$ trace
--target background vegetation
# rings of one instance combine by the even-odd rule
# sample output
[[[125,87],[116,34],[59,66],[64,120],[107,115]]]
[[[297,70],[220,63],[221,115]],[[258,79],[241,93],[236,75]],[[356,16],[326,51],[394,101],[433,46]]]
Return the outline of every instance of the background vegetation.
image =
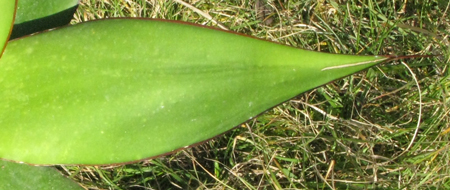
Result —
[[[168,0],[83,0],[72,23],[111,17],[137,17],[171,19],[219,27],[287,45],[317,51],[345,54],[442,55],[431,58],[420,58],[394,61],[342,79],[298,96],[223,135],[201,145],[159,158],[126,165],[97,167],[89,166],[59,166],[60,171],[89,189],[450,189],[450,121],[449,94],[450,80],[448,75],[450,20],[450,2],[446,0],[290,0]],[[420,126],[415,134],[419,120]],[[410,72],[405,62],[414,74]]]

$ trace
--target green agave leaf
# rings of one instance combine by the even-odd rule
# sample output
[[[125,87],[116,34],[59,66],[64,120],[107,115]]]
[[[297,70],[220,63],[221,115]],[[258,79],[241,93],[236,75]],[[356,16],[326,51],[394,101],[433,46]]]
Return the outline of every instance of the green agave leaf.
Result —
[[[41,31],[57,27],[69,24],[78,6],[79,0],[20,0],[18,3],[16,17],[13,30],[11,35],[11,39]]]
[[[41,167],[31,166],[23,164],[14,163],[0,160],[0,189],[14,189],[18,190],[35,189],[53,189],[76,190],[83,190],[83,188],[71,180],[67,178],[62,176],[55,168],[51,167]]]
[[[15,0],[1,0],[0,3],[0,52],[0,56],[1,58],[4,49],[9,38],[12,26],[13,25],[16,6],[17,1]]]
[[[0,158],[36,164],[107,164],[133,161],[163,154],[201,142],[223,133],[270,108],[308,90],[376,64],[390,58],[377,56],[356,56],[329,54],[303,50],[236,34],[188,24],[156,20],[126,19],[114,19],[84,23],[16,40],[10,41],[0,62],[0,132]]]

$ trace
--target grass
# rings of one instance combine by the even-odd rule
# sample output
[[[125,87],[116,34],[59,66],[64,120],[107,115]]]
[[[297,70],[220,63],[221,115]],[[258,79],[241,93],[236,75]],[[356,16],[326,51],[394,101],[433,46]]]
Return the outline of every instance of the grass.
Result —
[[[138,17],[172,19],[225,28],[230,30],[292,46],[317,51],[346,54],[372,55],[377,54],[410,55],[434,54],[441,56],[394,61],[342,79],[298,96],[225,134],[199,146],[181,151],[171,155],[128,165],[102,167],[86,166],[57,166],[63,173],[89,189],[450,189],[450,183],[450,103],[450,79],[448,75],[450,20],[450,3],[445,0],[404,0],[400,1],[380,0],[338,0],[298,1],[276,0],[272,1],[216,0],[185,0],[185,4],[179,0],[168,1],[148,0],[83,0],[72,23],[111,17]],[[414,136],[418,119],[421,118],[418,133],[411,148],[407,148]],[[402,64],[407,63],[413,74]],[[421,116],[419,109],[422,104]]]

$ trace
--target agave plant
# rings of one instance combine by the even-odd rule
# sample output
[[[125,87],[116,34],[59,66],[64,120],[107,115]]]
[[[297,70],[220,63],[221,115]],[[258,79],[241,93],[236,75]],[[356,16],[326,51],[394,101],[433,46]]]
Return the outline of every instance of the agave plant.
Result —
[[[389,56],[365,56],[330,54],[304,50],[210,27],[176,21],[135,18],[106,19],[59,27],[67,24],[79,1],[73,0],[44,1],[8,0],[0,3],[0,47],[5,47],[0,60],[0,137],[0,155],[2,168],[0,179],[12,182],[5,185],[17,185],[16,179],[24,180],[32,172],[40,172],[39,176],[43,176],[65,183],[73,183],[57,175],[53,169],[19,164],[24,163],[32,165],[102,165],[128,163],[167,154],[205,141],[223,133],[269,109],[297,95],[327,83],[397,57]]]

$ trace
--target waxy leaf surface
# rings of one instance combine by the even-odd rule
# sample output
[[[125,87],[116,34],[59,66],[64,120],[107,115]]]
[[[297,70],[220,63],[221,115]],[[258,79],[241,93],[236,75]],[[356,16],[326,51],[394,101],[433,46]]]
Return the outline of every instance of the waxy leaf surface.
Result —
[[[61,175],[55,168],[51,167],[42,167],[30,166],[25,164],[21,164],[0,160],[0,189],[10,190],[26,190],[30,189],[43,190],[57,189],[72,190],[83,190],[83,188],[71,180]]]
[[[18,2],[17,9],[16,18],[14,23],[14,27],[11,35],[11,39],[53,28],[69,24],[70,20],[72,19],[78,5],[79,0],[21,0]]]
[[[0,3],[0,59],[2,55],[2,54],[7,42],[13,25],[16,5],[16,0],[1,0]]]
[[[164,154],[206,140],[223,133],[272,107],[301,93],[389,59],[381,56],[356,56],[329,54],[303,50],[236,34],[188,24],[155,20],[129,19],[114,19],[84,23],[16,40],[10,41],[0,62],[0,142],[0,158],[35,164],[106,164],[128,162]],[[358,63],[362,65],[335,69],[321,70],[328,67]]]

